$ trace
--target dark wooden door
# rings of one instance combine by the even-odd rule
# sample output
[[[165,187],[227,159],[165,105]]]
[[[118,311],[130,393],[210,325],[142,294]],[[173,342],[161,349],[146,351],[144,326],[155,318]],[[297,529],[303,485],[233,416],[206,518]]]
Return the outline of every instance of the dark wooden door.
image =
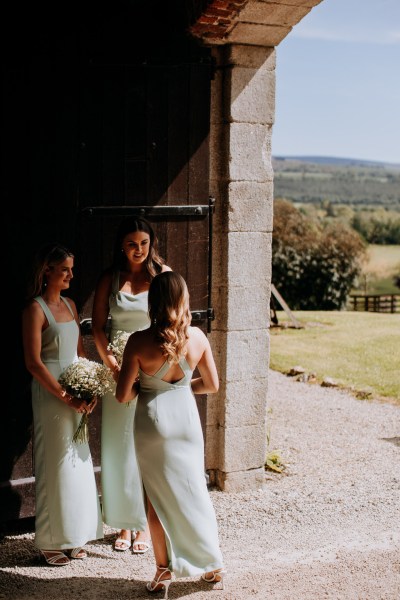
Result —
[[[5,224],[7,256],[5,278],[10,294],[7,298],[5,338],[8,342],[10,364],[5,383],[4,413],[0,428],[0,523],[34,515],[34,468],[32,450],[32,419],[30,403],[30,378],[23,365],[20,324],[26,276],[35,250],[45,242],[57,240],[74,249],[76,257],[75,276],[70,293],[79,305],[82,319],[90,317],[94,288],[98,275],[110,261],[115,231],[123,213],[141,206],[155,210],[147,215],[159,237],[161,254],[172,268],[180,272],[188,281],[192,310],[206,311],[209,305],[209,211],[156,211],[161,207],[208,206],[208,145],[211,63],[208,49],[196,47],[178,26],[166,28],[163,15],[148,21],[151,31],[141,39],[131,33],[137,30],[138,6],[120,0],[109,4],[109,10],[101,14],[75,13],[51,31],[43,26],[40,14],[30,15],[30,25],[10,33],[9,59],[4,69],[3,197],[8,204],[10,216]],[[97,475],[100,468],[100,409],[91,419],[91,446]],[[84,341],[93,358],[97,356],[89,333]],[[201,419],[205,419],[205,399],[198,397]],[[197,323],[206,328],[205,319]]]

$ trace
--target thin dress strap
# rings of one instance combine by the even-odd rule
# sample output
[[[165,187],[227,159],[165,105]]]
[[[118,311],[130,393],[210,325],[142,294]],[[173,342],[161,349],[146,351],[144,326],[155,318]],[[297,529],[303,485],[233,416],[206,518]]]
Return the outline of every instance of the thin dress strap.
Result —
[[[113,294],[117,294],[119,291],[119,290],[120,270],[114,270],[112,276],[112,283],[111,290]]]

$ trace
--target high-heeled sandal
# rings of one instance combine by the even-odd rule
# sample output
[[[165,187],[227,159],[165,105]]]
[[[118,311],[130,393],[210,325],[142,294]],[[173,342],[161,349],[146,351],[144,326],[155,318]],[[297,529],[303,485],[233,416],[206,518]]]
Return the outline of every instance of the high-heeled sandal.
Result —
[[[168,600],[168,590],[170,585],[172,581],[172,573],[168,567],[163,567],[157,566],[157,570],[161,571],[158,577],[154,579],[146,584],[146,589],[151,593],[156,593],[164,590],[164,600]],[[165,573],[170,573],[171,578],[161,580],[161,578]]]
[[[48,565],[55,566],[65,566],[69,564],[70,560],[68,556],[63,552],[58,550],[40,550],[41,554],[45,560]]]
[[[208,583],[214,583],[213,589],[223,590],[224,588],[224,578],[226,574],[226,570],[224,569],[220,569],[212,572],[212,576],[210,577],[206,577],[207,573],[203,573],[201,576],[202,579]]]

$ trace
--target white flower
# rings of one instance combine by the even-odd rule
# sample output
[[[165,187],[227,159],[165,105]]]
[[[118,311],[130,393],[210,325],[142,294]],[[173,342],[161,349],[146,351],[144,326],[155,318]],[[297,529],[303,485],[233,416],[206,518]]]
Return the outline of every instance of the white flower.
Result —
[[[102,396],[107,392],[113,390],[113,379],[110,371],[105,365],[80,357],[76,361],[71,364],[63,371],[58,380],[59,382],[70,395],[77,397],[89,402],[96,396]],[[85,442],[88,441],[88,415],[86,412],[82,417],[78,428],[73,437],[73,441]]]
[[[115,335],[112,342],[108,343],[107,349],[112,351],[116,359],[119,366],[121,366],[125,346],[131,334],[128,332],[118,330]]]

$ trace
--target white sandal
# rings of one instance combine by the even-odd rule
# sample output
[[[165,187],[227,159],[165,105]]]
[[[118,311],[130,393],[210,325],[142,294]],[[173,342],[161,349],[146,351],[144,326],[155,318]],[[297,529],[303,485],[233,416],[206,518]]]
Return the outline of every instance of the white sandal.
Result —
[[[140,541],[134,541],[132,545],[132,552],[136,554],[143,554],[147,552],[150,549],[151,545],[148,541],[142,540],[138,540]],[[144,546],[144,548],[140,550],[139,546]],[[137,549],[134,548],[136,547]]]
[[[69,564],[70,560],[68,556],[62,551],[56,550],[40,550],[41,553],[47,564],[54,566],[65,566]]]
[[[83,559],[87,558],[87,554],[85,550],[81,547],[76,547],[78,548],[73,548],[69,553],[69,557],[73,559]]]
[[[207,573],[203,573],[201,576],[202,579],[208,583],[214,583],[217,584],[213,586],[213,589],[218,589],[223,590],[224,588],[224,577],[226,573],[227,572],[223,569],[218,569],[220,570],[213,571],[211,577],[206,577]]]
[[[114,543],[114,550],[122,552],[126,551],[131,547],[132,543],[131,541],[123,538],[117,538]],[[118,547],[117,544],[121,544]]]
[[[168,589],[172,581],[172,574],[168,567],[161,567],[157,566],[157,568],[160,572],[159,576],[146,584],[146,589],[151,593],[156,593],[164,590],[164,600],[168,600]],[[170,573],[171,578],[167,579],[159,580],[165,573]]]

